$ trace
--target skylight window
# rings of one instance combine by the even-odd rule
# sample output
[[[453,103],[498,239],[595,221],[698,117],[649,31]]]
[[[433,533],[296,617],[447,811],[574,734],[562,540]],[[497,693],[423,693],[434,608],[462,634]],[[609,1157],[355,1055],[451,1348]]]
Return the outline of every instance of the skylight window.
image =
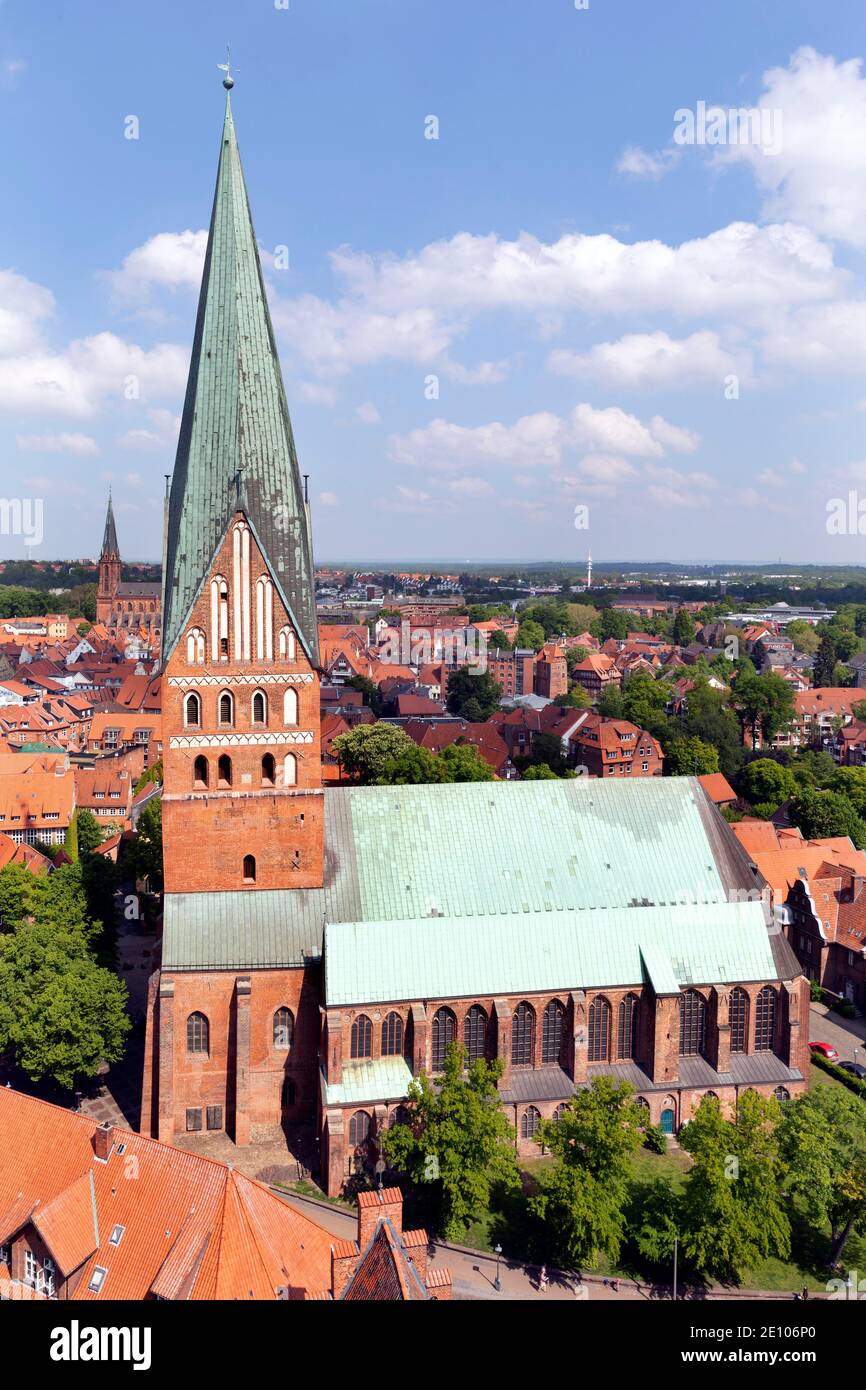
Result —
[[[116,1247],[120,1244],[125,1232],[125,1227],[120,1224],[116,1224],[112,1230],[109,1239],[109,1244]]]
[[[88,1287],[89,1291],[99,1293],[104,1283],[108,1270],[104,1267],[96,1266],[93,1271]]]

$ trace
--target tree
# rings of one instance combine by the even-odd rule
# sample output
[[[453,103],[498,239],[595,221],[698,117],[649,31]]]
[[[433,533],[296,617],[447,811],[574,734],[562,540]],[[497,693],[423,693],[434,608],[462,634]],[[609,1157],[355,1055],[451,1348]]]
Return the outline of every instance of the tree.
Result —
[[[8,930],[20,921],[24,913],[33,875],[23,865],[9,864],[0,871],[0,929]]]
[[[719,760],[717,750],[696,736],[674,741],[666,752],[666,771],[670,775],[700,776],[719,772]]]
[[[786,729],[791,723],[794,713],[794,695],[792,687],[776,674],[757,675],[751,663],[742,663],[733,687],[733,699],[745,728],[751,732],[753,750],[757,749],[759,734],[765,742],[772,742],[776,734]]]
[[[82,934],[37,922],[22,922],[12,932],[0,937],[0,1052],[8,1052],[33,1082],[49,1076],[69,1090],[78,1076],[94,1076],[102,1062],[119,1061],[130,1023],[125,1011],[127,988],[111,971],[98,965],[89,953]]]
[[[866,699],[852,702],[851,708],[854,718],[860,721],[866,721]]]
[[[440,779],[456,782],[477,782],[494,780],[494,771],[475,746],[459,740],[441,750],[437,760],[441,774]]]
[[[153,893],[161,893],[163,888],[163,872],[161,799],[155,796],[144,808],[138,817],[135,836],[127,847],[124,856],[124,867],[136,881],[147,880]]]
[[[817,1086],[786,1106],[780,1134],[781,1151],[788,1165],[787,1188],[805,1199],[805,1206],[810,1218],[817,1226],[826,1221],[830,1229],[829,1265],[836,1267],[852,1232],[866,1232],[866,1109],[861,1099],[839,1087]]]
[[[581,709],[589,708],[591,704],[591,700],[587,691],[580,683],[574,681],[571,685],[567,694],[561,698],[562,705],[572,708]]]
[[[488,645],[490,649],[506,652],[511,651],[511,642],[504,632],[500,629],[496,629],[490,633],[488,640]]]
[[[833,675],[836,662],[836,649],[832,637],[825,634],[821,639],[813,664],[812,673],[814,687],[829,687],[833,685]]]
[[[602,642],[612,638],[623,641],[627,636],[630,626],[636,619],[636,615],[612,608],[607,608],[602,611],[599,621],[591,627],[593,635],[599,637]]]
[[[866,822],[858,816],[852,804],[843,793],[804,788],[791,804],[790,818],[793,825],[798,826],[805,839],[819,839],[842,836],[849,836],[857,848],[866,850]]]
[[[821,639],[812,624],[802,620],[794,620],[785,627],[785,634],[792,640],[796,650],[807,655],[815,655],[821,643]]]
[[[693,1164],[687,1176],[680,1206],[680,1228],[683,1255],[700,1275],[738,1282],[741,1274],[772,1254],[786,1259],[790,1251],[790,1225],[784,1209],[781,1187],[783,1170],[776,1133],[781,1114],[778,1102],[748,1090],[739,1097],[736,1120],[724,1120],[717,1097],[704,1096],[690,1123],[680,1133],[680,1145],[693,1156]]]
[[[79,811],[76,807],[72,813],[64,838],[64,850],[74,864],[79,858],[78,823]]]
[[[831,790],[843,794],[851,804],[859,817],[866,820],[866,767],[849,767],[837,767],[828,783]]]
[[[530,764],[521,774],[522,780],[558,780],[557,775],[546,763]]]
[[[97,818],[92,812],[84,808],[78,808],[75,813],[78,850],[81,855],[91,853],[104,841],[104,831]]]
[[[556,1258],[571,1268],[595,1263],[600,1253],[615,1262],[627,1231],[625,1216],[629,1194],[632,1156],[641,1145],[644,1117],[634,1100],[634,1090],[629,1084],[604,1077],[593,1079],[590,1088],[579,1091],[561,1108],[558,1120],[543,1121],[535,1138],[554,1154],[554,1161],[537,1175],[537,1193],[529,1199],[529,1208],[543,1224]]]
[[[524,620],[520,623],[514,647],[521,649],[531,649],[537,651],[544,645],[545,639],[544,628],[537,622],[530,620]]]
[[[514,1132],[501,1108],[497,1082],[503,1071],[502,1060],[475,1059],[466,1071],[463,1045],[453,1042],[447,1047],[443,1074],[434,1082],[423,1072],[409,1083],[408,1094],[409,1123],[395,1125],[383,1133],[382,1146],[389,1163],[416,1184],[437,1183],[440,1191],[441,1228],[448,1238],[460,1237],[470,1221],[488,1208],[492,1186],[518,1187],[518,1170],[513,1146]]]
[[[618,686],[613,683],[608,683],[601,691],[597,706],[599,714],[607,718],[622,718],[624,714],[624,706],[623,697]]]
[[[479,723],[484,722],[484,714],[481,705],[475,697],[471,697],[463,706],[462,717],[469,723]]]
[[[764,803],[772,806],[774,810],[796,793],[797,784],[792,772],[773,759],[761,758],[748,763],[739,776],[739,789],[744,798],[754,805]]]
[[[163,779],[163,761],[160,759],[153,763],[145,770],[137,781],[134,787],[134,796],[138,796],[141,791],[151,784],[161,784]]]
[[[680,646],[688,646],[695,638],[695,624],[687,608],[681,607],[677,610],[673,623],[672,638],[674,644]]]
[[[342,766],[349,776],[367,785],[375,783],[390,763],[401,755],[418,747],[400,727],[384,723],[359,725],[334,739],[333,746],[339,755]]]
[[[448,675],[447,709],[452,714],[463,715],[464,706],[471,700],[476,701],[482,712],[482,720],[486,720],[497,709],[501,693],[501,688],[487,671],[477,675],[471,674],[467,668],[459,668]]]
[[[384,706],[384,702],[377,686],[371,679],[362,675],[355,675],[346,682],[347,686],[361,692],[364,704],[370,708],[377,719],[381,716]]]

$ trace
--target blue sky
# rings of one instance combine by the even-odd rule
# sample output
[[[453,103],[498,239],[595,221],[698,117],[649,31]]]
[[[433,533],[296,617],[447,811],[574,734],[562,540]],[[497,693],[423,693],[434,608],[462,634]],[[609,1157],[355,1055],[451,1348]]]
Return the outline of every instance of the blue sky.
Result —
[[[866,76],[866,26],[850,0],[701,3],[690,0],[594,0],[582,11],[570,0],[288,0],[188,0],[130,5],[111,0],[0,0],[0,106],[4,137],[0,272],[0,451],[3,497],[44,498],[44,537],[33,558],[96,553],[110,480],[125,557],[160,556],[163,474],[172,469],[225,96],[217,67],[229,40],[237,68],[233,107],[303,472],[311,474],[316,557],[438,560],[615,559],[860,561],[863,537],[827,533],[827,502],[853,493],[866,504]],[[676,144],[677,111],[763,109],[764,141],[706,144]],[[23,556],[22,537],[0,535],[0,556]],[[574,527],[575,507],[587,508],[588,529]]]

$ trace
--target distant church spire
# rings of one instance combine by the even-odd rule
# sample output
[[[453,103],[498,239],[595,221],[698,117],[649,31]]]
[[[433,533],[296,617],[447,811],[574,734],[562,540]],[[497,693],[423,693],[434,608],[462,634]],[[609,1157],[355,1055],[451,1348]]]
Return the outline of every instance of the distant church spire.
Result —
[[[172,480],[167,531],[163,660],[167,660],[179,639],[196,596],[240,499],[309,659],[316,666],[318,654],[311,541],[293,436],[227,89],[219,164],[186,395]],[[225,87],[229,90],[234,80],[226,67]]]
[[[112,500],[111,488],[110,487],[101,553],[101,559],[110,556],[119,556],[119,548],[116,531]]]

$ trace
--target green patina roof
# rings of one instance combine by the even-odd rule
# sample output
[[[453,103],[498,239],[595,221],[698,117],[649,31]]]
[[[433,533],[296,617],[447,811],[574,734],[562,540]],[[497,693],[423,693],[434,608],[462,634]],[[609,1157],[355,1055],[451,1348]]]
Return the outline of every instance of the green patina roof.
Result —
[[[109,492],[109,496],[107,510],[101,554],[101,557],[112,555],[119,556],[119,551],[111,492]]]
[[[164,659],[172,652],[237,505],[246,512],[262,544],[276,582],[309,657],[318,661],[311,541],[291,425],[230,106],[227,98],[220,158],[187,387],[169,503],[163,651]]]
[[[525,916],[493,916],[420,922],[416,920],[327,924],[325,928],[325,994],[328,1007],[402,1000],[524,994],[545,991],[652,984],[656,993],[675,993],[681,986],[776,978],[777,970],[761,902],[638,908],[612,908],[604,912],[538,912]],[[656,971],[664,961],[663,978],[649,980],[645,962],[647,945],[651,947]]]
[[[375,1101],[401,1098],[405,1096],[412,1077],[412,1072],[403,1058],[395,1056],[372,1060],[348,1062],[343,1065],[341,1083],[329,1083],[322,1072],[323,1099],[325,1105],[363,1104]]]
[[[324,888],[165,895],[163,962],[166,970],[276,968],[298,965],[321,952],[323,923],[353,923],[349,936],[361,948],[368,926],[372,937],[388,922],[413,924],[412,940],[445,941],[442,926],[456,920],[461,940],[482,939],[489,923],[500,923],[504,942],[523,931],[529,943],[542,940],[545,917],[580,943],[595,937],[598,950],[612,951],[620,919],[638,931],[625,956],[609,955],[609,967],[626,970],[624,983],[648,979],[661,994],[679,987],[677,960],[690,960],[664,936],[664,922],[678,920],[674,908],[684,903],[697,932],[718,936],[724,947],[730,923],[734,945],[744,921],[766,947],[763,903],[753,903],[742,918],[732,915],[731,902],[757,892],[757,882],[737,841],[694,778],[648,778],[632,783],[584,779],[515,783],[510,782],[329,789],[325,791],[325,884]],[[772,937],[778,974],[788,978],[798,970],[784,955],[783,937]],[[571,972],[556,987],[582,982]],[[729,979],[739,978],[732,959]]]

